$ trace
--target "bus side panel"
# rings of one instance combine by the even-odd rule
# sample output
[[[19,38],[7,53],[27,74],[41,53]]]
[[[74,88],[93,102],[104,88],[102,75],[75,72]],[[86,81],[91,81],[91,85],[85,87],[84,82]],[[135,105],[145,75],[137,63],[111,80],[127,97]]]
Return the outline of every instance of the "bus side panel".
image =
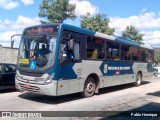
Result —
[[[69,80],[69,86],[68,93],[71,94],[69,93],[74,93],[79,92],[79,88],[80,82],[82,79],[82,62],[80,63],[75,63],[73,67],[72,68],[76,75],[76,79],[72,80]]]
[[[109,79],[111,78],[107,76],[104,83],[104,87],[107,87],[112,86],[125,84],[134,82],[136,81],[132,78],[133,76],[133,74],[129,75],[116,75],[112,76],[112,79]]]
[[[59,81],[58,79],[57,92],[57,96],[62,95],[68,94],[68,83],[69,81],[68,80],[64,80],[60,79]]]
[[[136,75],[139,71],[142,72],[142,78],[143,80],[148,79],[152,77],[153,77],[153,70],[152,66],[154,66],[150,63],[137,63],[135,62],[133,66],[133,68],[135,75],[136,77]]]
[[[133,64],[133,62],[127,61],[119,61],[107,60],[109,61],[104,61],[100,67],[101,71],[103,75],[104,77],[105,75],[104,83],[104,87],[106,87],[118,85],[130,83],[135,82],[133,68],[132,70]]]
[[[80,91],[83,91],[84,85],[85,80],[86,80],[89,75],[94,74],[98,75],[100,82],[100,88],[112,86],[124,84],[129,83],[135,82],[135,76],[132,68],[133,66],[133,62],[130,62],[126,63],[126,61],[97,61],[83,60],[82,70],[83,76],[83,80],[80,81]]]
[[[99,77],[100,81],[100,88],[104,87],[103,86],[103,81],[104,79],[102,74],[100,70],[100,65],[101,65],[103,61],[95,61],[87,60],[83,60],[82,63],[82,78],[84,79],[80,80],[80,91],[79,89],[80,92],[83,91],[85,82],[88,76],[92,74],[95,74]]]
[[[70,63],[66,64],[60,67],[59,72],[59,77],[57,91],[57,95],[62,95],[74,93],[79,92],[79,84],[81,77],[81,71],[82,73],[81,67],[81,63]]]

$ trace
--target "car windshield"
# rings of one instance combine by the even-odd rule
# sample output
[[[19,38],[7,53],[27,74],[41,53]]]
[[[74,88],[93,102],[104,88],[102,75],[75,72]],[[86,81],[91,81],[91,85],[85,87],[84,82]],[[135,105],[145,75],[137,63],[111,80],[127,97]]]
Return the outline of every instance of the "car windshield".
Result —
[[[18,65],[19,67],[34,70],[44,70],[49,68],[53,66],[54,64],[55,53],[56,47],[56,41],[57,37],[49,37],[45,35],[37,37],[34,37],[28,36],[24,38],[22,36],[22,38],[19,49]]]

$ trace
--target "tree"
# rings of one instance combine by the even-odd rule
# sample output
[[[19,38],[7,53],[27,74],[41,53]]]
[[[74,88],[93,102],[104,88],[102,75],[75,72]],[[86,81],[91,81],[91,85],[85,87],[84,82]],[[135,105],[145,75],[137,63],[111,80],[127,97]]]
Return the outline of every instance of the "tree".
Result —
[[[82,28],[86,28],[94,31],[99,32],[110,35],[113,35],[114,33],[114,29],[109,27],[109,22],[110,22],[109,18],[106,17],[106,15],[98,14],[97,14],[94,16],[90,16],[90,15],[88,12],[86,16],[82,16],[81,19],[82,17],[81,22],[81,26]]]
[[[73,21],[76,17],[75,12],[76,5],[74,4],[69,4],[69,0],[43,0],[42,3],[41,5],[40,3],[40,8],[39,17],[46,18],[50,21],[48,22],[57,23],[61,23],[65,20],[68,19],[72,19]],[[43,24],[43,21],[42,22]]]
[[[142,41],[142,37],[145,35],[140,33],[139,32],[135,27],[131,25],[132,26],[127,26],[125,30],[123,31],[122,32],[122,37],[126,38],[137,41],[138,43],[143,44],[144,44]]]
[[[154,62],[156,65],[160,64],[160,53],[159,55],[160,51],[160,48],[154,48]]]

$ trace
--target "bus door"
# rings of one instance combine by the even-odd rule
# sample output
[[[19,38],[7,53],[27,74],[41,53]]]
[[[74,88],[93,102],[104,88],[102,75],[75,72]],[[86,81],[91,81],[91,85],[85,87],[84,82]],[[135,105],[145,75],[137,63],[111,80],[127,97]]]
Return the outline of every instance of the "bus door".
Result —
[[[58,95],[68,94],[72,93],[79,92],[79,88],[80,80],[82,76],[82,66],[80,58],[80,41],[79,41],[75,39],[69,38],[71,39],[66,38],[62,38],[62,41],[60,47],[60,63],[59,72],[59,76],[58,85],[59,83],[58,90]],[[62,86],[63,84],[63,88]]]

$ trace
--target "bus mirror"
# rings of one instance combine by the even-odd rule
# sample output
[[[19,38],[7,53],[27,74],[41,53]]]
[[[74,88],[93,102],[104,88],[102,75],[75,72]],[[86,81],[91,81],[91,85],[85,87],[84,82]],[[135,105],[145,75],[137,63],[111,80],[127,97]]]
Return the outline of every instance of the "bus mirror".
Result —
[[[20,36],[22,36],[22,34],[15,34],[11,36],[11,48],[15,47],[14,46],[14,43],[16,39],[16,37],[14,41],[13,38],[13,37]]]
[[[12,40],[11,43],[11,48],[13,48],[14,44],[14,40]]]
[[[73,47],[74,47],[73,44],[74,46],[74,42],[73,39],[70,39],[69,41],[68,48],[69,46],[69,50],[73,51]]]

